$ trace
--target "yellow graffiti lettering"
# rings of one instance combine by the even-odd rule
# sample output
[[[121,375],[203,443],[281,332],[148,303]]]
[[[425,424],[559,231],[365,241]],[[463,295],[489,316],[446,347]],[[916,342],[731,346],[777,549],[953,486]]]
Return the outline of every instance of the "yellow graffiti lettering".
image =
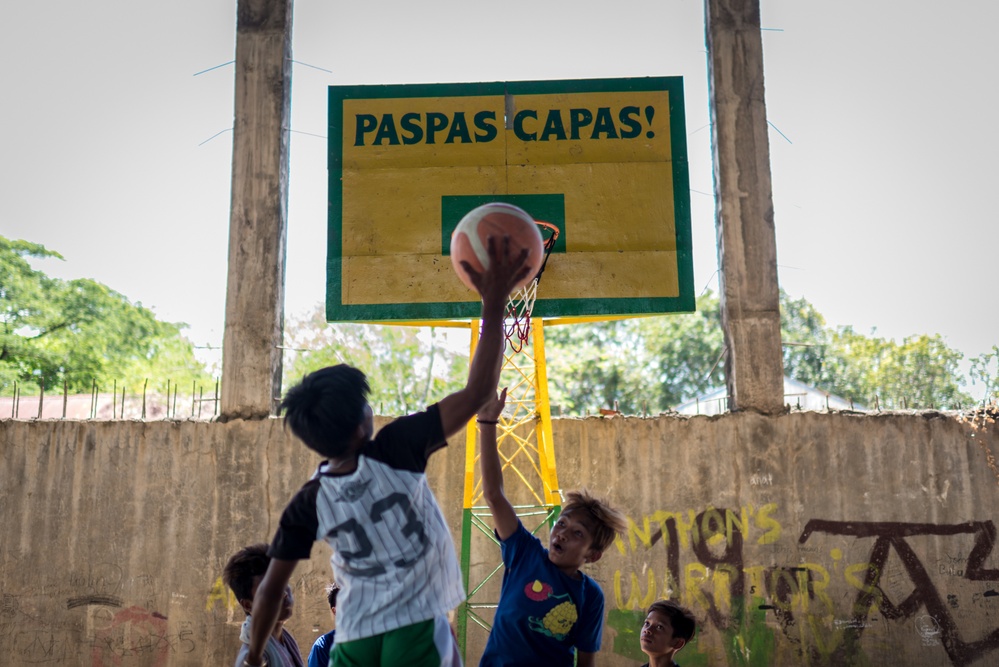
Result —
[[[706,610],[710,609],[710,605],[708,601],[701,590],[700,585],[708,581],[709,575],[707,567],[700,563],[689,563],[685,568],[683,602],[687,606],[700,608]]]
[[[771,599],[774,604],[784,611],[792,611],[795,605],[795,599],[799,595],[795,590],[797,586],[797,581],[789,570],[784,568],[775,568],[770,574],[769,590],[771,593]],[[786,585],[786,589],[789,593],[785,601],[780,594],[783,589],[779,586],[782,582]]]
[[[672,600],[679,590],[679,583],[676,579],[676,576],[667,566],[666,573],[663,580],[663,597]]]
[[[810,586],[812,594],[825,606],[828,614],[834,614],[834,605],[832,600],[826,592],[830,583],[830,575],[828,571],[824,566],[814,563],[803,563],[802,567],[806,568],[812,573],[818,576],[810,579]]]
[[[735,512],[726,508],[725,515],[726,537],[729,543],[732,544],[733,529],[737,528],[740,533],[745,536],[749,525],[748,512],[746,506],[741,509],[741,519],[737,520]]]
[[[827,629],[818,623],[817,617],[811,615],[807,616],[809,629],[812,637],[812,642],[820,655],[827,660],[832,654],[842,641],[843,635],[843,630],[835,627]]]
[[[615,603],[620,610],[645,609],[655,601],[657,593],[654,571],[650,567],[647,572],[647,587],[643,596],[640,588],[638,576],[634,573],[630,573],[630,588],[627,600],[624,600],[621,581],[622,575],[620,571],[615,571],[614,580]]]
[[[878,578],[878,569],[871,563],[865,562],[849,564],[845,569],[844,576],[847,583],[865,594],[862,598],[855,603],[853,614],[858,615],[867,613],[868,609],[866,602],[863,598],[870,596],[872,600],[872,606],[880,610],[883,595],[876,585],[865,583],[866,575],[863,580],[857,575],[862,572],[873,574],[872,581],[876,582]]]
[[[726,536],[725,527],[726,522],[721,513],[716,508],[709,508],[703,512],[700,529],[701,531],[701,537],[709,546],[716,546],[727,539],[730,541],[730,536]]]
[[[614,540],[614,544],[617,548],[620,554],[623,556],[627,554],[626,548],[620,534],[616,534]],[[629,521],[631,521],[630,518],[629,516]]]
[[[732,580],[738,577],[739,573],[738,569],[728,563],[717,564],[712,573],[712,580],[714,591],[715,604],[719,610],[726,614],[730,613],[732,608],[731,585]]]
[[[206,611],[211,611],[216,604],[221,601],[226,609],[230,610],[236,607],[238,603],[233,594],[224,584],[221,577],[218,577],[214,583],[208,595],[206,606]]]
[[[643,527],[640,528],[634,520],[628,517],[627,521],[628,525],[627,534],[631,550],[636,552],[637,548],[637,542],[640,542],[647,548],[651,547],[651,538],[650,517],[646,516],[643,520]]]
[[[759,509],[755,517],[756,526],[766,532],[759,538],[757,542],[762,545],[775,543],[780,538],[782,530],[781,524],[777,520],[770,517],[770,513],[776,510],[777,507],[775,503],[768,503]]]
[[[658,524],[661,536],[661,539],[665,547],[669,547],[671,542],[670,533],[667,524],[669,520],[675,518],[675,513],[663,510],[658,510],[648,517],[653,524]]]
[[[661,541],[668,549],[671,545],[671,534],[669,522],[673,521],[675,535],[680,547],[686,549],[702,540],[710,546],[717,547],[725,541],[732,544],[736,530],[748,541],[752,528],[764,531],[757,538],[758,544],[773,544],[782,536],[782,525],[772,515],[777,509],[776,503],[770,503],[756,510],[753,505],[746,505],[737,510],[709,507],[701,512],[691,509],[676,512],[663,510],[658,510],[639,519],[627,517],[627,529],[625,533],[615,538],[615,545],[622,556],[651,548],[655,542]]]
[[[696,513],[691,509],[686,512],[687,518],[686,522],[684,519],[684,513],[678,512],[673,515],[676,522],[679,544],[684,548],[688,548],[692,542],[699,542],[699,534],[696,519]]]

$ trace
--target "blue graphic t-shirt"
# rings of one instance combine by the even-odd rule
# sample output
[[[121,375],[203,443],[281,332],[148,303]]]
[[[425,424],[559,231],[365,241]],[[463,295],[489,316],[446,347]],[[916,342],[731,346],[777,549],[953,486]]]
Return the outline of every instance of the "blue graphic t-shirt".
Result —
[[[317,638],[308,656],[307,667],[329,667],[330,658],[330,654],[335,641],[335,630],[333,630]]]
[[[595,581],[580,571],[581,579],[574,579],[566,575],[548,559],[548,550],[519,523],[517,530],[502,543],[502,555],[505,568],[499,603],[480,667],[546,667],[573,666],[576,650],[595,654],[600,648],[603,622],[604,600],[602,591]]]

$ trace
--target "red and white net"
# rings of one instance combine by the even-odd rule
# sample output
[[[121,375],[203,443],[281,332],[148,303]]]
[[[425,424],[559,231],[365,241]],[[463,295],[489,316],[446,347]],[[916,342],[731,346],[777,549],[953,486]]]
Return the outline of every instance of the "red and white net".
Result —
[[[545,257],[537,274],[527,285],[511,294],[508,301],[505,329],[505,334],[514,353],[519,353],[523,348],[531,334],[531,316],[536,299],[538,287],[540,280],[559,234],[558,226],[545,222],[536,221],[542,233]]]

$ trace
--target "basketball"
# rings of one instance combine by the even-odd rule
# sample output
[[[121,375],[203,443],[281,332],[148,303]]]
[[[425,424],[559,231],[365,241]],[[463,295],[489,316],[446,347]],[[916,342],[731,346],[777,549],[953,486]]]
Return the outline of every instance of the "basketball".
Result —
[[[515,291],[532,282],[540,269],[544,256],[543,240],[537,225],[531,216],[520,208],[510,204],[495,202],[477,207],[463,217],[452,234],[450,252],[454,268],[462,282],[474,291],[475,287],[460,262],[465,261],[480,273],[489,267],[488,238],[492,236],[498,250],[502,251],[503,236],[509,236],[509,256],[516,259],[524,247],[529,249],[526,262],[530,269],[525,279],[515,286]]]

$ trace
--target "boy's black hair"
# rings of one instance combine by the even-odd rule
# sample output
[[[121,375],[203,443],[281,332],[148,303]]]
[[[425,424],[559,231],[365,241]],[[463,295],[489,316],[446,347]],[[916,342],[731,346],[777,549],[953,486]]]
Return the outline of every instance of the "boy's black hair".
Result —
[[[271,559],[267,554],[269,544],[264,543],[247,546],[241,549],[230,557],[224,568],[222,577],[223,581],[232,591],[238,601],[247,600],[252,600],[253,596],[252,590],[254,577],[265,575]]]
[[[335,458],[344,454],[355,430],[365,419],[364,409],[370,389],[365,373],[344,363],[315,371],[303,377],[302,381],[287,392],[280,406],[285,414],[285,423],[306,446],[328,458]]]
[[[327,598],[330,608],[333,609],[336,607],[336,603],[337,595],[339,591],[339,586],[335,583],[331,583],[326,589]]]
[[[688,609],[672,600],[663,599],[652,603],[647,611],[646,616],[653,611],[657,611],[666,616],[669,620],[673,630],[673,637],[683,639],[688,642],[693,636],[696,628],[696,620],[692,612]]]

